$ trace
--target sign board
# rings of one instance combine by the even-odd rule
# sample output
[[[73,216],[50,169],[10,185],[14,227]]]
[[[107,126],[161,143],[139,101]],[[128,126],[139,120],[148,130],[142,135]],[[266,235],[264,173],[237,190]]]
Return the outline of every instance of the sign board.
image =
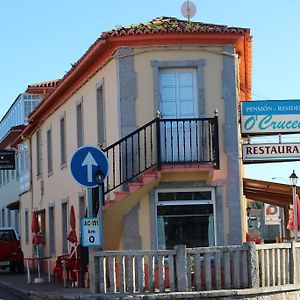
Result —
[[[100,223],[98,218],[82,218],[81,221],[81,237],[82,241],[81,241],[83,246],[100,246]]]
[[[76,181],[83,186],[91,188],[99,185],[99,182],[97,182],[97,172],[101,172],[103,181],[108,175],[109,166],[107,158],[105,154],[102,150],[97,148],[93,146],[84,146],[79,148],[73,153],[70,164],[70,168],[71,174]]]
[[[280,144],[242,144],[243,162],[246,163],[272,162],[281,161],[289,161],[300,160],[300,143],[289,144],[285,144],[280,143]]]
[[[280,224],[279,206],[275,206],[270,204],[264,204],[265,218],[265,224],[268,225],[276,225]]]
[[[15,151],[7,150],[0,150],[0,170],[15,170]]]
[[[249,101],[241,102],[241,131],[243,135],[257,135],[261,134],[265,135],[269,134],[288,133],[300,133],[300,121],[299,117],[300,113],[300,100],[270,100],[268,101]]]

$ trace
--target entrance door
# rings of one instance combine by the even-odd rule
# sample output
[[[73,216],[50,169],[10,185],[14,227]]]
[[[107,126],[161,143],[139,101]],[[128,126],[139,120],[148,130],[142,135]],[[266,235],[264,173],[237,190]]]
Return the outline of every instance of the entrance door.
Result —
[[[183,122],[181,119],[193,118],[198,117],[197,99],[196,90],[196,70],[192,69],[162,69],[159,74],[160,111],[163,119],[173,119],[162,124],[161,131],[163,149],[162,154],[162,159],[167,162],[175,162],[191,160],[192,158],[191,150],[193,137],[195,134],[195,123],[191,122]]]

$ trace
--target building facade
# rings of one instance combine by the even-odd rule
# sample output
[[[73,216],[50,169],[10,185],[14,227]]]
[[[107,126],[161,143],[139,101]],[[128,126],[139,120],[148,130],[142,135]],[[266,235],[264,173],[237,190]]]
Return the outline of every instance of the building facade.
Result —
[[[27,117],[34,109],[38,104],[40,100],[40,95],[30,94],[25,92],[18,95],[18,96],[0,122],[0,149],[11,149],[10,143],[15,136],[22,131],[23,125],[27,124]],[[17,170],[0,170],[0,199],[1,219],[0,223],[2,227],[7,226],[13,226],[19,233],[19,187],[18,180],[19,178]]]
[[[42,239],[41,251],[45,255],[59,255],[68,251],[70,247],[67,237],[70,230],[69,217],[70,207],[74,207],[76,218],[76,231],[80,232],[80,218],[87,214],[87,189],[77,184],[70,174],[70,160],[75,150],[84,145],[90,145],[102,148],[107,155],[110,166],[109,176],[104,184],[105,202],[103,215],[104,249],[168,249],[183,243],[190,247],[216,245],[239,244],[243,241],[243,220],[245,209],[242,203],[242,164],[240,152],[239,107],[240,100],[251,99],[251,38],[249,29],[184,21],[173,18],[164,17],[155,19],[148,23],[115,29],[102,34],[29,117],[29,123],[14,142],[31,152],[31,167],[29,178],[29,187],[20,195],[22,248],[28,257],[32,254],[30,223],[32,211],[37,211]]]
[[[29,188],[30,177],[27,171],[30,167],[30,150],[28,144],[21,145],[18,150],[14,148],[13,141],[22,131],[28,123],[27,119],[29,115],[45,97],[55,86],[58,82],[58,80],[29,85],[24,93],[19,94],[6,113],[0,121],[0,150],[12,150],[16,151],[16,170],[0,170],[0,207],[1,211],[0,220],[1,227],[8,226],[12,226],[19,232],[20,219],[19,212],[19,195]]]

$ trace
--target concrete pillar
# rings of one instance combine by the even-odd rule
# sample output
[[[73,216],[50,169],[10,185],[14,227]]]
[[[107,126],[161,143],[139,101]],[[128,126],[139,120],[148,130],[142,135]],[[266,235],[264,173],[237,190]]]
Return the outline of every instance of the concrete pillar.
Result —
[[[256,244],[253,242],[251,242],[246,244],[250,245],[249,246],[249,287],[252,288],[259,287],[259,268],[258,257],[256,251]]]
[[[187,263],[186,246],[184,245],[178,245],[173,248],[176,252],[176,266],[177,286],[177,290],[180,292],[186,292],[188,288],[187,271]]]

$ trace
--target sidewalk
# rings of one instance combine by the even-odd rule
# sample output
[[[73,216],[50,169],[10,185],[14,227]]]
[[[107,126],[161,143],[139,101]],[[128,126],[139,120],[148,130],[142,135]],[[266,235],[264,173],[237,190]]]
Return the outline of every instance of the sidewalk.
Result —
[[[0,284],[12,289],[16,290],[27,295],[32,299],[37,300],[37,299],[58,300],[62,300],[91,299],[96,299],[94,295],[90,293],[89,289],[73,287],[69,284],[67,288],[63,288],[63,283],[57,282],[48,282],[48,278],[45,276],[42,283],[27,283],[27,277],[26,273],[22,274],[17,274],[4,271],[0,271]],[[32,274],[32,281],[34,281],[35,276]]]

